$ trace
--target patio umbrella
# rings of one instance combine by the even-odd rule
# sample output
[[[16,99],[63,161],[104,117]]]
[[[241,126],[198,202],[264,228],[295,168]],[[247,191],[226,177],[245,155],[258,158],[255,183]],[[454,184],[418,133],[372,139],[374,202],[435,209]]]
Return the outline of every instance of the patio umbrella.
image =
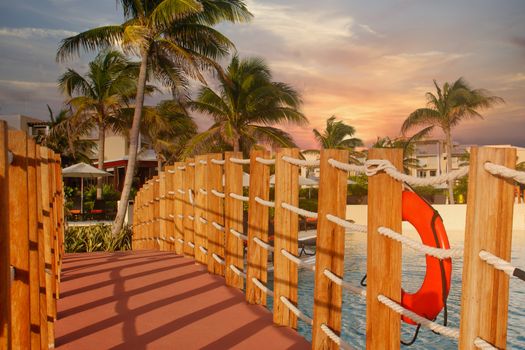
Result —
[[[66,168],[62,169],[62,176],[64,177],[81,178],[81,213],[83,213],[83,178],[96,178],[103,177],[112,176],[112,174],[94,167],[85,163],[77,163],[77,164],[70,166]]]

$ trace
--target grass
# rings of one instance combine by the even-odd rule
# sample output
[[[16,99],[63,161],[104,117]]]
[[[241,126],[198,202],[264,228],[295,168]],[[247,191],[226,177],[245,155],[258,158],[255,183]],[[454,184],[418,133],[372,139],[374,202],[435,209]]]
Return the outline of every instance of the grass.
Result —
[[[111,225],[101,225],[72,227],[68,228],[65,233],[65,251],[68,253],[91,252],[102,251],[108,252],[130,250],[132,233],[130,227],[124,227],[118,235],[113,236],[111,232]]]

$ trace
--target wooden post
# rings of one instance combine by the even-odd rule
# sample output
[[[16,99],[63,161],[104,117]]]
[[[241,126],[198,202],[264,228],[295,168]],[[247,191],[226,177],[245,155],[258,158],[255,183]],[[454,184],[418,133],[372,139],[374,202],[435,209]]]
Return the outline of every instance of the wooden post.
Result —
[[[51,235],[51,268],[53,305],[52,312],[52,316],[53,322],[56,321],[57,313],[57,287],[58,283],[57,278],[57,251],[56,247],[57,235],[56,189],[55,168],[55,163],[54,152],[48,148],[48,173],[50,201]]]
[[[401,244],[384,236],[380,235],[377,231],[380,226],[389,228],[397,232],[401,232],[402,196],[402,184],[382,171],[376,175],[369,177],[368,194],[368,221],[367,272],[367,349],[400,349],[400,315],[378,301],[377,297],[381,294],[399,303],[401,302],[401,282],[402,248]],[[370,149],[369,154],[369,159],[387,159],[398,169],[402,169],[403,154],[401,149]]]
[[[270,158],[270,153],[263,150],[252,150],[250,154],[250,177],[249,200],[248,223],[248,241],[247,264],[246,291],[246,299],[249,304],[260,304],[266,306],[266,293],[261,290],[252,280],[254,278],[258,279],[261,283],[266,284],[267,280],[267,268],[268,252],[257,244],[253,239],[257,237],[266,243],[268,241],[269,211],[267,207],[257,202],[254,198],[258,197],[264,200],[269,200],[269,185],[270,171],[269,166],[260,163],[256,161],[256,157],[266,158]]]
[[[52,270],[53,265],[52,252],[52,224],[50,202],[51,204],[50,177],[50,167],[49,156],[50,152],[47,148],[41,147],[40,149],[41,163],[41,175],[40,179],[41,183],[42,199],[43,227],[43,231],[45,266],[46,301],[46,313],[48,336],[48,344],[49,348],[54,348],[54,317],[56,306],[54,302],[54,297],[53,293],[54,289],[54,280]]]
[[[242,165],[236,164],[228,160],[231,158],[242,158],[242,152],[225,152],[225,159],[224,171],[225,183],[225,231],[226,243],[225,260],[226,264],[225,271],[225,279],[227,285],[241,289],[244,287],[244,279],[233,272],[229,265],[233,265],[243,272],[244,268],[244,242],[239,238],[231,234],[230,230],[232,229],[238,232],[243,232],[243,202],[230,197],[230,193],[241,195],[243,194],[243,172]]]
[[[148,249],[153,250],[155,249],[154,233],[155,229],[154,220],[154,179],[150,179],[148,182],[148,186],[147,190],[148,196],[148,238],[147,243],[148,241]]]
[[[57,203],[56,207],[57,217],[57,281],[57,299],[59,299],[60,291],[60,281],[62,266],[62,261],[64,253],[64,202],[63,183],[62,176],[61,159],[59,154],[55,154],[55,177],[56,183]]]
[[[161,221],[160,214],[160,179],[158,175],[154,177],[154,187],[153,185],[154,191],[154,235],[155,239],[154,241],[156,250],[161,250],[161,246],[160,227],[160,219]]]
[[[168,246],[167,242],[168,240],[167,227],[168,219],[169,219],[167,211],[167,202],[166,173],[166,166],[165,171],[159,174],[159,220],[160,218],[159,224],[160,248],[161,251],[168,251]]]
[[[459,349],[463,350],[476,348],[473,343],[475,338],[479,337],[500,349],[506,349],[508,308],[509,296],[509,276],[503,272],[496,269],[479,258],[479,253],[482,249],[509,262],[511,255],[512,228],[514,196],[513,191],[513,181],[492,175],[484,169],[485,163],[489,162],[514,169],[516,160],[516,150],[512,148],[475,147],[471,149],[470,158],[469,183],[464,254]]]
[[[201,161],[207,161],[207,155],[200,155],[195,157],[195,203],[194,210],[195,214],[194,219],[195,259],[198,262],[207,265],[208,256],[201,251],[200,247],[208,248],[208,244],[206,223],[201,222],[200,218],[207,220],[207,201],[206,196],[199,189],[206,189],[207,165],[201,163]]]
[[[213,164],[212,159],[219,160],[223,159],[222,153],[208,154],[207,190],[208,194],[207,198],[208,218],[207,232],[208,240],[208,271],[211,273],[224,276],[224,266],[211,256],[214,254],[224,260],[224,229],[222,230],[218,229],[213,223],[219,224],[224,228],[224,200],[213,194],[212,191],[223,192],[223,165]]]
[[[3,208],[0,211],[0,276],[2,283],[0,283],[0,349],[8,349],[10,326],[10,307],[7,306],[11,304],[10,297],[10,252],[9,209],[9,182],[8,175],[9,171],[8,152],[8,140],[7,125],[5,121],[0,121],[0,208]]]
[[[194,243],[194,221],[190,218],[194,218],[194,214],[193,201],[195,197],[194,183],[195,173],[194,159],[188,159],[186,163],[185,162],[186,169],[183,176],[183,183],[186,195],[183,208],[184,220],[183,218],[184,238],[185,243],[184,246],[184,254],[190,256],[195,256],[194,248],[189,245]]]
[[[175,163],[174,190],[175,194],[174,209],[174,214],[175,238],[175,252],[178,254],[183,254],[184,242],[179,241],[184,239],[184,233],[183,218],[179,217],[183,214],[184,203],[186,200],[187,193],[181,193],[180,190],[184,191],[184,185],[183,181],[185,172],[183,162]]]
[[[13,160],[9,168],[9,201],[10,215],[9,219],[10,241],[10,258],[11,264],[15,269],[15,277],[11,284],[11,345],[13,349],[30,349],[30,299],[29,276],[29,246],[28,207],[27,203],[28,189],[27,136],[25,132],[9,130],[8,135],[8,146],[13,155]]]
[[[287,156],[295,158],[299,158],[299,149],[282,149],[276,152],[275,179],[275,214],[274,253],[274,296],[273,319],[275,324],[297,328],[297,316],[285,306],[280,299],[281,295],[285,297],[292,303],[297,304],[298,267],[281,253],[282,248],[294,255],[298,255],[298,215],[280,206],[284,202],[298,207],[299,202],[299,184],[298,180],[299,172],[299,168],[283,160],[282,157]]]
[[[337,345],[327,337],[320,327],[323,323],[333,330],[336,334],[340,334],[341,322],[342,287],[334,283],[324,275],[324,271],[328,270],[343,279],[344,265],[344,251],[345,229],[329,221],[325,216],[329,214],[344,218],[346,213],[347,172],[332,167],[328,162],[331,158],[345,163],[348,159],[348,151],[327,149],[321,151],[320,162],[320,174],[317,235],[316,246],[316,257],[313,318],[312,337],[312,349],[338,349]]]
[[[174,238],[175,240],[174,232],[175,228],[174,215],[174,177],[174,173],[175,166],[171,165],[165,166],[166,182],[166,238],[169,246],[168,251],[175,251],[175,245]]]
[[[37,145],[36,148],[36,159],[37,163],[36,172],[36,182],[35,186],[37,198],[37,225],[38,247],[39,281],[39,296],[40,322],[40,341],[41,349],[49,349],[48,323],[47,318],[48,313],[47,306],[47,297],[46,293],[47,289],[46,282],[45,246],[44,217],[43,208],[42,185],[41,155],[42,153],[41,147]]]
[[[38,214],[37,191],[37,177],[36,144],[34,140],[27,138],[27,148],[28,166],[27,170],[28,182],[28,190],[26,204],[28,208],[28,223],[29,245],[29,277],[30,299],[30,322],[31,344],[32,349],[41,349],[40,326],[40,296],[39,253],[38,249],[39,245],[38,228]]]

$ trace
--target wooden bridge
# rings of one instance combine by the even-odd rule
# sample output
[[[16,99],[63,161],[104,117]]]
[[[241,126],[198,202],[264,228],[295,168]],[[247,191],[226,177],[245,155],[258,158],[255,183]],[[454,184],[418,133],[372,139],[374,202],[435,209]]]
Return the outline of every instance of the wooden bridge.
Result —
[[[339,150],[322,150],[319,162],[301,161],[298,149],[281,149],[272,159],[267,151],[253,150],[248,160],[236,153],[202,155],[168,167],[138,191],[134,207],[132,252],[64,255],[63,195],[59,156],[37,145],[24,134],[6,130],[6,123],[0,123],[0,287],[0,349],[131,349],[135,348],[228,349],[232,348],[321,349],[351,348],[340,336],[343,292],[354,292],[366,298],[367,349],[399,349],[401,315],[446,336],[459,339],[459,349],[500,349],[506,347],[506,339],[509,277],[524,279],[525,273],[510,264],[513,212],[513,181],[525,182],[525,175],[512,169],[516,161],[515,149],[473,148],[469,167],[434,179],[418,179],[402,174],[402,150],[372,149],[365,167],[348,164],[348,152]],[[434,248],[401,236],[401,197],[403,182],[411,184],[451,181],[469,172],[468,206],[464,248]],[[421,251],[431,258],[442,260],[464,257],[460,328],[440,325],[403,307],[401,297],[401,249],[405,246]],[[367,233],[367,289],[357,287],[358,282],[343,280],[345,230]],[[345,219],[348,171],[365,173],[369,177],[368,224],[355,224]],[[299,208],[298,166],[320,166],[319,205],[316,213]],[[298,258],[298,216],[318,218],[315,267]],[[314,304],[311,310],[298,310],[297,305],[298,268],[315,270]],[[308,344],[296,331],[298,320],[312,326],[312,344]],[[243,192],[243,170],[251,173],[248,193]],[[270,170],[275,171],[275,197],[270,199]],[[273,264],[274,282],[270,287],[267,279],[270,257]],[[273,297],[273,313],[266,309],[267,297]],[[268,233],[271,224],[274,230],[273,241]],[[248,220],[242,215],[248,205]]]

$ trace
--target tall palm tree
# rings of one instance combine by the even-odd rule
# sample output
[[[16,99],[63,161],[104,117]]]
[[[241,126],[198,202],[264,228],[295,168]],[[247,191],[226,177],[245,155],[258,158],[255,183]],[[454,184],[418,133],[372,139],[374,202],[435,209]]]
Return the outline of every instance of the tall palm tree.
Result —
[[[217,91],[205,85],[200,89],[197,99],[188,103],[189,107],[194,110],[206,114],[212,118],[214,123],[208,130],[196,136],[189,143],[188,152],[198,151],[200,147],[211,145],[215,143],[224,143],[232,147],[234,151],[243,151],[248,154],[250,148],[262,142],[274,146],[283,146],[287,147],[295,145],[291,135],[284,131],[273,126],[277,124],[290,123],[300,125],[308,124],[307,118],[298,110],[301,104],[300,96],[294,88],[284,82],[274,82],[269,68],[262,58],[257,57],[240,59],[236,54],[232,59],[224,74],[218,76],[219,84]]]
[[[445,136],[447,155],[447,171],[451,172],[452,166],[452,129],[458,125],[464,120],[476,118],[483,118],[479,111],[492,107],[497,104],[504,102],[502,98],[490,94],[487,90],[481,89],[473,89],[462,77],[450,84],[446,81],[441,88],[434,79],[434,85],[436,89],[436,94],[429,92],[426,93],[427,107],[418,109],[411,113],[404,122],[401,129],[404,134],[411,129],[420,126],[438,127],[442,130]],[[449,189],[449,203],[454,204],[453,191],[453,181],[449,181],[448,185]]]
[[[224,56],[234,44],[211,26],[223,21],[237,22],[250,20],[251,16],[242,0],[149,0],[116,0],[122,6],[125,19],[123,24],[95,28],[63,40],[57,52],[57,59],[63,60],[79,52],[80,48],[95,50],[119,44],[124,50],[140,56],[140,67],[137,84],[133,122],[130,132],[129,156],[126,174],[119,208],[113,226],[113,233],[117,234],[122,228],[134,174],[136,163],[140,125],[146,83],[149,78],[156,78],[173,90],[184,89],[187,85],[187,77],[204,80],[200,72],[201,68],[217,67],[213,60]]]

